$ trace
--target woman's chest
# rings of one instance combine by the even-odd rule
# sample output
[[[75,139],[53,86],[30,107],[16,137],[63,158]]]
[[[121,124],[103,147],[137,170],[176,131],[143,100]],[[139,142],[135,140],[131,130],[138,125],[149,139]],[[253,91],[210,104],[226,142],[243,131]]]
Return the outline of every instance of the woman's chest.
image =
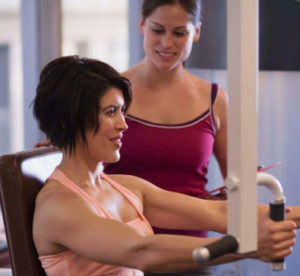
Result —
[[[175,170],[179,170],[183,167],[189,167],[193,170],[197,169],[199,166],[206,165],[213,151],[214,141],[214,131],[208,114],[204,119],[197,122],[190,121],[190,125],[180,125],[176,126],[162,125],[149,125],[145,122],[139,122],[129,119],[127,121],[129,128],[124,134],[122,141],[123,145],[121,149],[121,164],[126,163],[136,169],[141,167],[148,168],[152,170],[161,170],[162,164]]]
[[[98,213],[100,213],[106,217],[120,221],[126,223],[135,219],[139,216],[136,209],[134,203],[123,194],[113,188],[111,188],[104,191],[88,191],[89,196],[93,198],[94,202],[93,207],[96,207]]]
[[[151,92],[142,90],[133,94],[133,101],[127,113],[136,117],[159,124],[179,124],[187,122],[197,117],[209,109],[209,98],[204,95],[205,94],[198,91],[161,91]]]

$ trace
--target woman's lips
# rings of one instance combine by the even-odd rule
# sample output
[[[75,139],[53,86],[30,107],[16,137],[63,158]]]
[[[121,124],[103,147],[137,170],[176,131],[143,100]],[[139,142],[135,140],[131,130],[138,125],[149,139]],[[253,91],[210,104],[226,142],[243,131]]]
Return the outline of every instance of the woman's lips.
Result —
[[[122,138],[122,136],[120,135],[115,137],[114,137],[110,139],[117,148],[120,148],[122,144],[121,140]]]
[[[173,52],[167,52],[161,51],[157,51],[157,53],[162,60],[167,60],[167,61],[172,59],[175,55],[175,53]]]

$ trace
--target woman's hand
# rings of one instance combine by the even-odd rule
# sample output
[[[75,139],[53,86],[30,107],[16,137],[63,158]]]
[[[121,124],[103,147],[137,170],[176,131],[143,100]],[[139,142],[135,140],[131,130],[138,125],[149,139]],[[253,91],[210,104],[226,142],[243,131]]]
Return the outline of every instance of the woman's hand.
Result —
[[[45,139],[41,141],[34,144],[34,148],[44,147],[48,147],[52,145],[50,141],[46,138]]]
[[[295,244],[296,228],[296,223],[290,220],[288,220],[277,222],[272,221],[269,217],[268,210],[264,215],[260,214],[258,230],[258,251],[254,252],[252,257],[266,262],[271,262],[283,258],[288,255],[292,253],[292,248]]]
[[[295,222],[297,226],[298,230],[300,227],[300,206],[290,206],[286,207],[286,218]]]

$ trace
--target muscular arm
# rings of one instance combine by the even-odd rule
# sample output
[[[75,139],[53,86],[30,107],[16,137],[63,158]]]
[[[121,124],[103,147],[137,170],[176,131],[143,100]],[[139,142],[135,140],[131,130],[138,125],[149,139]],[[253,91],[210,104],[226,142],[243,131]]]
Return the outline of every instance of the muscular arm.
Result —
[[[208,244],[216,239],[202,239],[172,235],[161,235],[143,236],[131,227],[117,220],[101,218],[92,210],[89,204],[78,198],[66,200],[62,197],[53,204],[49,201],[39,205],[35,215],[34,224],[34,240],[40,255],[47,255],[56,254],[55,250],[61,251],[67,248],[89,259],[102,263],[136,268],[145,271],[173,271],[184,270],[199,267],[192,259],[192,251],[196,248]]]
[[[227,233],[227,202],[223,201],[204,200],[177,193],[166,191],[155,186],[149,185],[146,181],[138,180],[143,182],[144,196],[144,213],[150,224],[161,228],[174,229],[206,230],[209,230],[221,233]]]
[[[192,269],[200,266],[192,261],[192,251],[196,248],[203,246],[215,240],[210,238],[199,238],[171,235],[161,235],[143,236],[128,225],[116,220],[99,217],[89,204],[80,198],[71,198],[53,194],[49,199],[44,199],[38,203],[34,221],[34,239],[40,256],[58,253],[67,248],[89,259],[102,263],[136,268],[144,271],[159,272],[169,272]],[[190,227],[204,229],[209,228],[225,232],[224,223],[217,220],[223,211],[221,207],[225,203],[215,202],[209,203],[203,200],[195,199],[185,196],[163,191],[149,183],[145,183],[134,177],[128,178],[133,185],[138,184],[141,189],[141,194],[144,199],[145,215],[152,221],[158,224],[164,223],[162,218],[169,216],[169,224],[177,224]],[[266,220],[270,226],[263,235],[264,247],[260,252],[244,255],[226,255],[213,262],[220,263],[236,260],[247,257],[253,257],[268,261],[275,258],[282,257],[290,253],[293,240],[293,226],[289,221],[277,223]]]

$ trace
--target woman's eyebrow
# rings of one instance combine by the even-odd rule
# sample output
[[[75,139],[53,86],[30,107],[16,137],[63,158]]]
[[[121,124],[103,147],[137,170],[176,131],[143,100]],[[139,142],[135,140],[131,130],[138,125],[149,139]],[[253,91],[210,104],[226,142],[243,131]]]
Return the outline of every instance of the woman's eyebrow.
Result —
[[[162,27],[163,29],[164,26],[154,21],[151,21],[152,24],[157,25],[157,27]]]
[[[164,28],[164,26],[154,21],[150,21],[155,25],[157,25],[157,27],[161,27]],[[184,25],[182,26],[177,26],[173,29],[186,29],[186,26]]]
[[[111,108],[115,108],[119,106],[115,104],[111,104],[107,106],[106,106],[100,109],[104,111],[110,109]]]

